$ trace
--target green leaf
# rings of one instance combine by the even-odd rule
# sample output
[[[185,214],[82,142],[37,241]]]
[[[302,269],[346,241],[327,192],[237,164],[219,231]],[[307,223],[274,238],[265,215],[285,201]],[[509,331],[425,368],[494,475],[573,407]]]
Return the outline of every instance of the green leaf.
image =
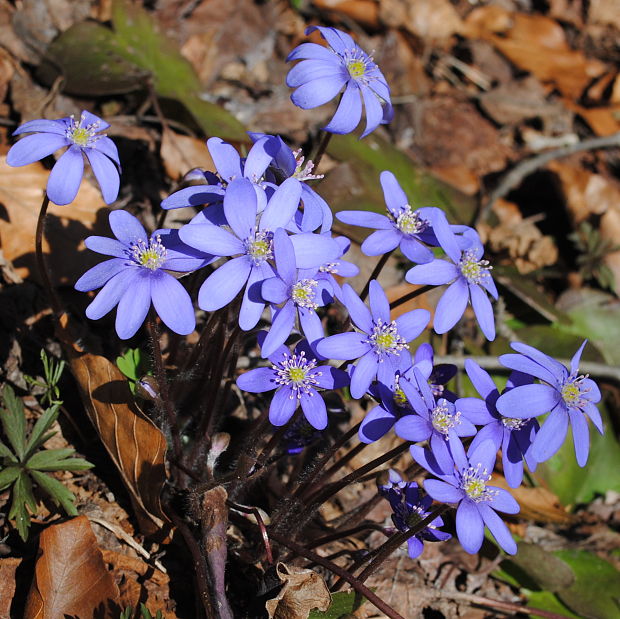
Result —
[[[7,446],[0,440],[0,458],[4,458],[8,460],[12,463],[19,462],[15,456]]]
[[[332,602],[328,610],[323,612],[316,610],[311,611],[307,619],[337,619],[343,615],[351,614],[365,602],[367,598],[362,598],[362,602],[357,606],[355,606],[355,594],[354,590],[349,592],[339,592],[332,594]]]
[[[9,512],[9,519],[15,521],[15,524],[21,538],[25,541],[28,535],[28,530],[30,526],[30,516],[27,509],[27,505],[34,514],[37,508],[36,502],[32,493],[32,484],[30,479],[26,473],[22,472],[17,478],[12,489],[12,501],[11,508]]]
[[[143,365],[143,358],[142,351],[138,348],[130,348],[122,355],[117,357],[116,363],[120,371],[131,380],[136,381],[145,373],[140,369]]]
[[[23,406],[21,401],[10,386],[5,385],[2,395],[3,402],[6,408],[0,411],[0,417],[4,431],[17,457],[22,460],[25,450],[25,429],[26,423]]]
[[[10,466],[1,470],[0,471],[0,490],[3,490],[14,482],[20,474],[22,470],[20,467]]]
[[[68,470],[66,471],[82,470],[94,467],[94,465],[81,458],[69,458],[76,450],[69,448],[63,449],[53,449],[41,451],[35,454],[27,461],[26,465],[29,470],[51,471]]]
[[[601,413],[606,431],[602,437],[590,423],[590,452],[588,464],[582,468],[577,465],[575,457],[571,431],[558,452],[549,460],[538,466],[534,478],[542,478],[550,490],[556,494],[562,503],[566,506],[589,502],[598,494],[605,494],[609,489],[620,493],[620,446],[615,438],[606,408],[601,402],[598,406]]]
[[[585,617],[596,619],[617,619],[620,615],[620,573],[613,565],[590,552],[578,550],[563,550],[553,553],[568,564],[575,574],[575,580],[571,587],[557,592],[558,598],[573,611]]]
[[[557,597],[557,596],[549,591],[536,591],[534,592],[524,591],[528,598],[528,606],[555,613],[561,616],[567,617],[571,619],[581,619],[581,617],[571,612]],[[541,617],[541,615],[531,613],[530,617],[536,618]]]
[[[30,434],[25,450],[25,459],[51,436],[50,434],[45,434],[49,428],[57,418],[59,413],[59,405],[56,404],[45,410],[43,414],[38,418]]]
[[[54,501],[54,502],[62,507],[69,516],[76,516],[78,512],[73,502],[74,498],[73,494],[60,482],[45,473],[35,470],[31,470],[30,474],[39,487],[47,493]]]

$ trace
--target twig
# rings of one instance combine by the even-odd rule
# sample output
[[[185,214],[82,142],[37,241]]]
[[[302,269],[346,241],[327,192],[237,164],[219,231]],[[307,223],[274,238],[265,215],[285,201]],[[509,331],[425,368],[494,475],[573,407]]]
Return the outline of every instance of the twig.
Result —
[[[314,167],[314,171],[315,173],[318,169],[319,164],[323,156],[332,137],[332,133],[324,132],[316,154],[313,159]]]
[[[620,132],[612,135],[587,139],[572,145],[565,146],[549,152],[543,153],[532,158],[522,161],[503,177],[496,189],[492,191],[487,201],[480,209],[475,219],[474,227],[486,220],[495,202],[506,195],[513,189],[519,186],[523,179],[552,160],[562,158],[580,152],[604,148],[620,147]]]
[[[406,294],[390,303],[390,311],[401,305],[433,289],[436,286],[430,285],[426,285],[412,291],[412,292]]]
[[[363,301],[365,300],[368,294],[371,281],[376,280],[389,258],[393,252],[393,250],[384,254],[383,254],[381,258],[376,265],[369,277],[360,295],[360,299]]]
[[[382,600],[368,588],[361,583],[344,569],[330,561],[297,543],[288,539],[283,535],[272,531],[270,534],[273,539],[283,546],[288,548],[297,554],[325,568],[350,584],[354,590],[358,592],[365,597],[390,619],[404,619],[401,615]]]
[[[474,361],[483,368],[489,370],[510,372],[511,370],[500,363],[497,357],[489,356],[471,356],[465,357],[456,355],[435,356],[435,364],[451,364],[456,366],[460,369],[464,369],[466,359],[470,359]],[[602,363],[584,361],[580,361],[579,366],[580,372],[601,378],[611,379],[620,382],[620,367],[615,367]],[[561,364],[569,368],[571,363],[569,359],[556,359]]]

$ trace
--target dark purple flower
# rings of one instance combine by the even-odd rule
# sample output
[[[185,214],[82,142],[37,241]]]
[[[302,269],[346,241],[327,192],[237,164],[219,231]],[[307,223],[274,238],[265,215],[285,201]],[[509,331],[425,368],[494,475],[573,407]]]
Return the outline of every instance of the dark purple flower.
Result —
[[[262,345],[262,355],[267,358],[280,346],[284,343],[294,327],[296,314],[299,320],[301,330],[311,345],[324,336],[321,320],[315,310],[331,300],[331,291],[327,280],[317,278],[318,268],[310,269],[297,269],[293,243],[284,229],[280,228],[274,233],[274,251],[276,266],[276,277],[268,278],[262,284],[261,291],[263,299],[274,305],[281,305],[275,312],[270,329]]]
[[[407,258],[416,263],[427,263],[433,260],[433,252],[423,244],[433,244],[435,237],[432,231],[433,223],[442,224],[448,229],[448,223],[442,210],[430,207],[413,210],[405,194],[393,173],[385,171],[379,175],[387,208],[387,216],[370,211],[341,211],[336,214],[337,219],[347,224],[376,229],[363,243],[361,247],[364,254],[371,256],[381,255],[390,252],[398,247]]]
[[[309,424],[305,417],[302,417],[293,422],[289,428],[287,428],[282,439],[285,445],[286,454],[293,455],[300,453],[303,449],[319,440],[323,433]]]
[[[507,490],[488,485],[495,462],[497,452],[492,441],[488,440],[477,445],[475,449],[470,448],[466,454],[459,438],[452,430],[449,434],[449,449],[443,447],[432,451],[416,446],[411,447],[411,453],[415,461],[441,479],[427,479],[424,483],[424,490],[434,499],[441,502],[458,504],[456,515],[456,525],[457,535],[462,546],[470,554],[477,553],[482,544],[485,524],[500,546],[509,554],[516,554],[517,547],[508,529],[496,511],[512,514],[519,513],[519,505]]]
[[[531,455],[531,445],[539,428],[538,422],[534,419],[504,416],[497,411],[496,403],[500,395],[490,375],[472,360],[468,359],[465,362],[465,369],[472,383],[483,399],[470,397],[458,399],[455,405],[474,423],[483,427],[479,430],[471,444],[472,449],[485,440],[491,440],[498,451],[501,447],[504,475],[510,487],[515,488],[521,484],[523,476],[523,460],[525,459],[531,472],[535,470],[537,463]],[[520,372],[513,372],[509,377],[505,393],[518,386],[532,383],[531,377]]]
[[[379,494],[388,500],[394,512],[391,517],[396,528],[400,531],[408,531],[429,516],[433,499],[429,496],[422,496],[418,484],[414,482],[405,482],[395,470],[389,469],[389,481],[385,485],[379,486]],[[433,520],[422,530],[415,534],[407,540],[409,556],[414,560],[422,553],[424,541],[444,541],[451,538],[450,534],[437,529],[445,524],[440,516]]]
[[[312,43],[304,43],[295,48],[288,56],[287,61],[302,60],[289,71],[286,81],[288,86],[296,89],[291,96],[293,103],[303,109],[315,108],[328,102],[344,89],[337,111],[324,130],[332,133],[345,134],[352,132],[359,123],[362,116],[362,100],[365,108],[367,123],[362,138],[376,129],[379,124],[389,122],[393,116],[389,87],[382,73],[373,61],[354,41],[348,33],[329,27],[312,26],[306,29],[306,35],[318,29],[330,47],[325,47]]]
[[[292,354],[286,346],[280,346],[269,358],[272,367],[256,368],[241,375],[236,381],[239,388],[248,392],[259,393],[276,390],[269,407],[269,421],[276,426],[281,426],[287,423],[300,404],[307,421],[315,428],[322,431],[327,425],[327,412],[325,404],[317,389],[338,389],[348,384],[348,375],[342,371],[327,365],[319,365],[307,343],[302,340],[296,347]]]
[[[348,284],[343,285],[343,299],[352,321],[360,331],[337,334],[321,340],[316,346],[318,353],[326,358],[345,360],[359,359],[353,371],[351,383],[351,394],[353,398],[361,398],[375,378],[385,385],[392,384],[396,372],[403,361],[400,355],[407,355],[410,364],[410,354],[407,349],[408,343],[420,335],[428,323],[430,315],[427,310],[415,309],[400,316],[395,320],[391,320],[388,299],[377,280],[371,280],[369,290],[370,310]]]
[[[462,242],[453,231],[442,230],[443,236],[437,239],[452,262],[439,259],[435,259],[428,263],[416,265],[407,272],[405,278],[409,283],[421,285],[435,285],[450,284],[437,305],[434,318],[434,330],[440,334],[445,333],[455,325],[463,314],[470,300],[481,329],[488,340],[492,341],[495,337],[495,326],[492,306],[487,296],[487,292],[494,298],[499,297],[491,275],[488,261],[481,259],[484,251],[482,244],[478,240],[467,249],[461,249]],[[478,238],[474,230],[470,229],[463,235],[465,242],[472,237]]]
[[[108,204],[114,202],[118,196],[120,163],[116,146],[110,139],[100,132],[111,125],[88,111],[83,111],[78,121],[73,116],[55,120],[32,120],[22,125],[12,134],[35,133],[18,141],[9,151],[6,161],[10,166],[23,166],[42,159],[63,147],[68,147],[55,164],[50,174],[46,190],[49,198],[54,204],[63,205],[71,203],[77,194],[82,179],[84,167],[84,154],[88,159],[101,189],[104,200]]]
[[[566,437],[569,423],[572,427],[573,441],[578,464],[583,467],[587,462],[589,451],[589,433],[586,416],[590,418],[598,431],[602,434],[604,430],[600,413],[595,405],[602,399],[597,384],[586,375],[581,375],[578,368],[582,352],[587,341],[586,339],[572,358],[570,371],[562,364],[533,347],[520,343],[511,343],[511,348],[521,354],[507,354],[499,357],[500,362],[507,367],[539,379],[543,383],[518,386],[502,395],[497,401],[497,409],[502,415],[519,419],[534,417],[550,412],[532,444],[531,455],[538,462],[544,462],[557,452]]]
[[[89,291],[103,287],[85,311],[90,319],[99,319],[118,305],[116,320],[116,332],[121,339],[127,339],[133,336],[144,321],[152,302],[155,309],[162,320],[172,331],[184,335],[191,333],[195,327],[195,318],[191,298],[179,281],[166,271],[188,272],[201,267],[212,261],[213,257],[196,251],[180,242],[176,230],[158,230],[149,238],[143,227],[135,217],[123,210],[110,212],[109,222],[116,239],[96,236],[87,237],[85,244],[90,249],[113,258],[97,265],[86,272],[75,284],[76,290]]]
[[[437,398],[442,397],[451,402],[455,402],[457,398],[456,394],[446,389],[445,386],[457,373],[457,367],[452,364],[434,364],[434,354],[432,346],[428,343],[422,343],[418,348],[414,356],[414,367],[418,369],[429,385],[433,395]],[[406,378],[411,369],[404,372]]]

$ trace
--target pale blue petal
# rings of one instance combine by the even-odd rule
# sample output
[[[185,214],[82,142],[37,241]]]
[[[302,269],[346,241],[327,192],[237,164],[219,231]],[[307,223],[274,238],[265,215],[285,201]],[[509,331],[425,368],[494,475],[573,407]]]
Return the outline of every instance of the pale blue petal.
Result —
[[[456,527],[458,539],[464,550],[470,554],[475,554],[479,551],[483,541],[484,533],[484,523],[476,505],[472,501],[465,499],[460,503],[456,513]]]
[[[366,392],[371,383],[376,376],[378,363],[376,355],[371,350],[359,359],[353,371],[350,388],[351,396],[356,399],[361,398]]]
[[[154,308],[158,315],[167,327],[179,335],[187,335],[193,332],[195,328],[195,314],[190,296],[180,282],[166,272],[160,270],[151,273],[151,295]]]
[[[447,333],[459,320],[462,316],[466,308],[468,302],[469,296],[468,286],[463,279],[459,278],[447,288],[437,305],[434,318],[434,328],[437,334]]]
[[[94,290],[103,286],[116,275],[126,268],[126,261],[118,258],[105,261],[95,266],[82,275],[75,284],[75,289],[84,292]]]
[[[113,233],[121,243],[128,247],[141,241],[148,244],[148,237],[144,228],[137,218],[126,211],[122,210],[114,210],[109,215],[109,222]]]
[[[114,163],[105,155],[94,148],[86,148],[84,151],[89,160],[95,176],[101,189],[102,195],[106,204],[110,204],[116,200],[118,196],[120,181],[118,169]]]
[[[27,136],[21,139],[11,147],[6,158],[6,163],[11,166],[17,167],[27,165],[44,158],[59,149],[70,144],[69,140],[63,135],[58,135],[47,133],[38,133],[38,134]]]
[[[328,420],[326,406],[324,400],[315,390],[312,390],[308,393],[301,393],[301,405],[304,415],[311,426],[318,430],[326,429]]]
[[[198,297],[198,303],[200,308],[206,311],[213,311],[225,306],[234,299],[247,281],[251,268],[251,262],[245,257],[238,257],[223,264],[212,273],[201,286]]]
[[[417,265],[408,270],[405,276],[406,281],[412,284],[423,285],[439,285],[446,284],[453,281],[459,274],[457,267],[453,264],[444,260],[437,259],[427,263]]]
[[[339,134],[347,134],[352,132],[358,124],[362,115],[362,100],[359,86],[355,81],[350,80],[346,87],[335,114],[328,124],[323,129],[324,131]]]
[[[133,278],[132,284],[125,292],[121,298],[118,305],[115,324],[117,333],[120,339],[129,339],[134,335],[143,323],[148,313],[151,303],[151,284],[150,273],[147,273],[145,269],[141,269],[137,272],[137,276]]]
[[[77,194],[83,176],[84,164],[82,149],[72,145],[58,160],[50,173],[47,185],[47,193],[52,203],[59,205],[65,205],[72,202]]]
[[[218,172],[223,179],[228,182],[236,178],[242,178],[240,157],[234,147],[217,137],[211,137],[207,142],[207,147]]]

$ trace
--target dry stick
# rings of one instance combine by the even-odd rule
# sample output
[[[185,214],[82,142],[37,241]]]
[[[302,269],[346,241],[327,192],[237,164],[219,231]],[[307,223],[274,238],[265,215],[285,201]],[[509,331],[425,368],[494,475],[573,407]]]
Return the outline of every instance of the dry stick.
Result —
[[[324,488],[318,491],[308,499],[311,504],[321,504],[339,492],[343,488],[356,481],[370,471],[388,461],[396,457],[409,448],[412,442],[405,442],[381,456],[369,462],[337,482],[335,482]]]
[[[496,357],[488,356],[477,356],[463,357],[455,355],[435,356],[435,364],[451,364],[456,366],[460,369],[464,369],[466,359],[468,358],[474,361],[484,369],[498,371],[510,372],[511,370],[500,363]],[[579,367],[580,372],[601,378],[611,379],[620,382],[620,367],[614,367],[601,363],[584,361],[580,361]],[[557,359],[558,362],[570,368],[571,361],[568,359]]]
[[[306,545],[306,548],[311,549],[351,536],[364,531],[375,530],[380,532],[387,536],[391,536],[384,526],[374,523],[367,523],[356,527],[336,532],[316,539]]]
[[[552,160],[568,156],[575,153],[602,148],[620,147],[620,132],[613,134],[614,135],[588,139],[575,144],[565,146],[549,152],[543,153],[532,158],[522,161],[503,177],[500,183],[490,195],[488,200],[480,209],[474,223],[475,227],[486,220],[495,202],[506,195],[513,189],[519,186],[523,179]]]
[[[375,594],[344,569],[330,561],[297,543],[276,532],[270,532],[271,538],[277,542],[293,551],[297,554],[325,568],[349,583],[355,590],[365,597],[390,619],[404,619],[403,617]]]
[[[376,265],[369,277],[360,295],[360,299],[363,301],[365,300],[368,294],[371,281],[377,279],[377,278],[393,252],[393,250],[384,254],[383,254],[381,258]]]
[[[415,298],[432,290],[436,286],[430,285],[425,285],[401,297],[390,303],[390,311],[401,305]]]
[[[151,311],[147,324],[153,350],[155,375],[158,383],[161,398],[170,428],[173,444],[173,449],[176,461],[181,461],[182,449],[176,411],[170,399],[170,396],[160,343],[158,329],[155,320],[154,313]]]

